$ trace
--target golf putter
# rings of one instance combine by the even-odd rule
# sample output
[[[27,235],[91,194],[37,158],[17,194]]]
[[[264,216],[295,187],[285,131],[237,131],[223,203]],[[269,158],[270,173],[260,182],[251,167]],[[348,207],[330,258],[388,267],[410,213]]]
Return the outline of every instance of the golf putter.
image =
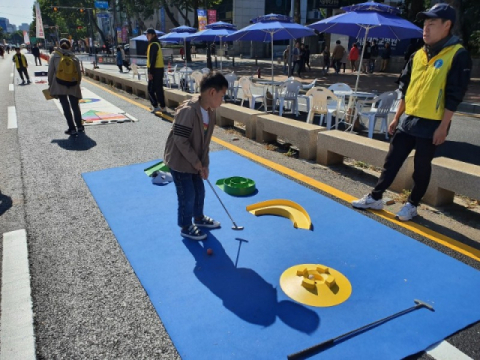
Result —
[[[348,337],[353,336],[359,333],[368,329],[376,326],[395,318],[418,309],[424,307],[431,311],[435,311],[431,305],[420,300],[415,299],[414,301],[416,305],[371,323],[346,333],[318,344],[312,346],[312,347],[305,349],[293,354],[288,355],[287,358],[289,360],[301,359],[312,355],[324,350],[325,349],[332,346],[337,342]]]
[[[242,226],[238,226],[233,219],[225,206],[215,190],[211,183],[207,178],[206,180],[212,190],[223,207],[233,224],[232,229],[235,230],[242,230],[245,228]]]

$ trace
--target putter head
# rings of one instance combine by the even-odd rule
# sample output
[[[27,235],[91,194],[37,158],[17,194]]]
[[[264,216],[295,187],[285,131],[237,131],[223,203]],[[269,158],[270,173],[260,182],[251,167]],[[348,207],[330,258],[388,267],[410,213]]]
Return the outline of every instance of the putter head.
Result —
[[[237,230],[239,231],[244,229],[244,227],[242,226],[233,225],[232,228],[233,230]]]
[[[414,299],[414,301],[417,305],[419,307],[424,307],[430,310],[431,311],[435,311],[433,307],[429,304],[417,299]]]

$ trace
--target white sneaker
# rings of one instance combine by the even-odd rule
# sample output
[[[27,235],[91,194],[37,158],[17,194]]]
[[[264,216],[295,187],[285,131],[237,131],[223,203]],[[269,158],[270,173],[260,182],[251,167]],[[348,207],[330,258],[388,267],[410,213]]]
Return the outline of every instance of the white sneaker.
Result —
[[[402,208],[396,215],[397,218],[401,221],[408,221],[412,219],[413,217],[417,216],[417,207],[408,202],[402,207]]]
[[[366,195],[360,199],[356,200],[351,203],[354,208],[363,209],[369,209],[382,210],[383,208],[383,203],[382,199],[378,200],[373,199],[369,193],[368,195]]]
[[[151,113],[155,113],[161,111],[161,108],[159,107],[154,107],[153,109],[152,107]]]

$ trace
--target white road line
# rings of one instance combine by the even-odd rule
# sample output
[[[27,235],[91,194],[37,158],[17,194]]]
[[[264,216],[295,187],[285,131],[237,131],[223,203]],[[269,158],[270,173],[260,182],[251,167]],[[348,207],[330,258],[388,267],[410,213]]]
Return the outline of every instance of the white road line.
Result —
[[[9,84],[9,91],[14,91],[14,84]]]
[[[3,234],[3,264],[2,269],[1,334],[0,360],[15,359],[30,359],[34,360],[36,357],[31,294],[29,266],[26,231],[23,229]]]
[[[17,128],[17,121],[16,110],[15,106],[8,106],[8,118],[7,129],[13,129]]]
[[[443,341],[433,346],[427,350],[427,354],[437,360],[474,360],[468,356],[446,341]]]

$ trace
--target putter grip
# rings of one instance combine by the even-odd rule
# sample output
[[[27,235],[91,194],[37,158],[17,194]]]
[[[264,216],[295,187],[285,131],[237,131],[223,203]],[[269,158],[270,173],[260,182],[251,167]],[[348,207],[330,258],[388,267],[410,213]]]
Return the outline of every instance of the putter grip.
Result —
[[[289,360],[293,360],[301,358],[305,356],[313,354],[325,348],[333,345],[335,339],[331,339],[318,344],[317,344],[305,349],[293,354],[288,355],[287,358]]]

